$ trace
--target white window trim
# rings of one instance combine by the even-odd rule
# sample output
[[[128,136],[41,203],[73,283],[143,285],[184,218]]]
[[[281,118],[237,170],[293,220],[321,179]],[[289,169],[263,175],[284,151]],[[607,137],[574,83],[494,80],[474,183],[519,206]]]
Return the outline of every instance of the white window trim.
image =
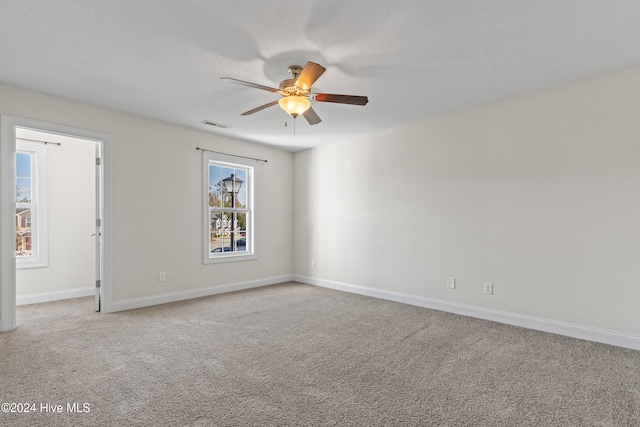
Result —
[[[211,152],[207,151],[203,151],[203,189],[202,193],[203,207],[203,228],[202,232],[203,240],[203,264],[209,264],[224,263],[229,262],[251,260],[257,259],[256,233],[255,225],[256,211],[255,195],[256,189],[255,185],[256,181],[256,163],[252,160],[234,157]],[[209,237],[210,230],[209,220],[210,216],[209,201],[209,193],[208,189],[209,185],[209,166],[211,162],[231,166],[242,166],[250,168],[247,179],[250,191],[247,192],[248,204],[250,208],[250,215],[248,215],[247,232],[249,236],[248,242],[245,251],[223,253],[211,258],[210,254]]]
[[[45,144],[16,139],[16,153],[17,151],[34,153],[35,164],[32,170],[32,193],[31,197],[33,206],[32,213],[32,248],[35,247],[34,256],[28,257],[16,257],[16,269],[35,268],[48,267],[48,249],[47,190],[47,153]]]

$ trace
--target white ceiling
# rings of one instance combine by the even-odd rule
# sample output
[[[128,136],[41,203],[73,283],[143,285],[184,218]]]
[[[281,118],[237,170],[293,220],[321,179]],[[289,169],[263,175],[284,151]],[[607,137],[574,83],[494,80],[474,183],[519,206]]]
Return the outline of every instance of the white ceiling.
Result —
[[[437,115],[640,64],[640,2],[633,0],[276,0],[265,1],[139,0],[0,0],[0,82],[294,151],[389,128]],[[311,60],[327,67],[312,91],[369,96],[366,107],[315,102],[313,106],[324,122],[311,127],[302,117],[295,122],[277,106],[243,117],[241,113],[279,98],[278,94],[226,83],[219,78],[227,76],[273,87],[288,76],[287,67],[293,64],[303,65]],[[224,130],[200,124],[205,119],[231,126]]]

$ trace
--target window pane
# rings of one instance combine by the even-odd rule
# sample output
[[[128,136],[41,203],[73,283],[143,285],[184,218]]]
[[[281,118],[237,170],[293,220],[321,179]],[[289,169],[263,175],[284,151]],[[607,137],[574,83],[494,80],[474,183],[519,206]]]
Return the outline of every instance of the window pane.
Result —
[[[247,213],[236,213],[236,217],[237,225],[236,231],[234,235],[235,251],[247,251]]]
[[[222,207],[222,199],[221,188],[219,185],[222,175],[222,167],[214,165],[209,165],[209,177],[208,182],[209,202],[209,206],[214,207]]]
[[[237,193],[236,198],[236,208],[247,208],[247,193],[246,189],[243,188]]]
[[[223,167],[222,170],[222,179],[218,182],[218,186],[221,190],[222,196],[222,207],[232,207],[234,203],[235,191],[236,184],[235,171],[233,168]]]
[[[21,203],[30,203],[32,200],[32,154],[20,152],[16,152],[16,202]]]
[[[247,171],[242,169],[237,169],[233,172],[235,173],[237,185],[236,186],[236,191],[238,191],[242,189],[246,189],[247,175]]]
[[[213,255],[226,252],[245,251],[247,244],[247,213],[238,213],[218,211],[212,211],[210,214],[210,225],[209,246],[210,256]]]
[[[209,249],[211,254],[231,251],[232,216],[229,212],[221,212],[211,212],[210,217],[210,240]]]
[[[234,179],[233,183],[234,195],[233,193],[234,201],[233,206],[236,208],[242,208],[246,207],[246,190],[247,174],[246,170],[240,169],[234,169]]]
[[[32,218],[31,213],[31,209],[25,208],[16,208],[16,257],[28,257],[32,256],[32,232],[31,225]]]

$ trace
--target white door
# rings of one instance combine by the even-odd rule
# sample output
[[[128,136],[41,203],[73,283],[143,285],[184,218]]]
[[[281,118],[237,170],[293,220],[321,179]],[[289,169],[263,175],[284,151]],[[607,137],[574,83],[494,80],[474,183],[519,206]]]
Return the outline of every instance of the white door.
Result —
[[[96,278],[95,299],[95,311],[100,312],[101,310],[102,287],[101,262],[102,221],[101,190],[102,175],[101,170],[101,163],[102,159],[101,152],[101,143],[96,143],[96,172],[95,185],[96,189],[95,193],[96,205],[95,210],[96,214],[95,231],[95,274]]]

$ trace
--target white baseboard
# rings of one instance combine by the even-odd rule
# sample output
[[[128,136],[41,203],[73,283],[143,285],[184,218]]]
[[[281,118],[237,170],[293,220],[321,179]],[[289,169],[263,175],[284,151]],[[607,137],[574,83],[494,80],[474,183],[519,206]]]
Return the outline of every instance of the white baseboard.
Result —
[[[291,281],[293,280],[293,275],[283,275],[269,278],[219,285],[209,287],[145,297],[112,302],[109,312],[114,312],[140,308],[191,299],[241,290],[254,288],[276,284]]]
[[[30,294],[20,295],[16,295],[16,306],[47,302],[68,299],[90,296],[95,295],[95,287],[84,287],[86,288],[81,288],[47,292]]]
[[[512,313],[475,306],[417,296],[345,283],[298,275],[293,275],[293,280],[303,283],[389,300],[476,318],[567,336],[636,350],[640,350],[640,336],[633,335],[568,323]]]

